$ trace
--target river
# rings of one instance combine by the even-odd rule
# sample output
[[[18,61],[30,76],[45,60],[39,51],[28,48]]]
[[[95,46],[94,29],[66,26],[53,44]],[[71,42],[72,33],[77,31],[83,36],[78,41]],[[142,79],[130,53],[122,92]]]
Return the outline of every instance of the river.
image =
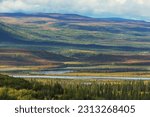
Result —
[[[150,78],[135,77],[104,77],[90,76],[51,76],[37,75],[11,75],[15,78],[42,78],[49,79],[47,78],[60,79],[92,79],[107,80],[150,80]]]

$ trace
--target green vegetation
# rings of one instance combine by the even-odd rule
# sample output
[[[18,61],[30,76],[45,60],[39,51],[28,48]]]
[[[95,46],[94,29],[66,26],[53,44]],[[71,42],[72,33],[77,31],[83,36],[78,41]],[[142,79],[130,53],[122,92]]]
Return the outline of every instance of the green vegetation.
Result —
[[[71,100],[69,99],[82,100],[93,100],[91,99],[98,100],[107,100],[105,99],[114,100],[122,100],[126,99],[129,100],[134,99],[136,100],[141,99],[145,100],[150,99],[150,81],[122,81],[94,80],[95,79],[87,80],[75,80],[55,79],[16,79],[8,76],[0,75],[0,99],[3,100],[35,100],[39,99],[46,100],[55,100],[59,99],[64,100]]]

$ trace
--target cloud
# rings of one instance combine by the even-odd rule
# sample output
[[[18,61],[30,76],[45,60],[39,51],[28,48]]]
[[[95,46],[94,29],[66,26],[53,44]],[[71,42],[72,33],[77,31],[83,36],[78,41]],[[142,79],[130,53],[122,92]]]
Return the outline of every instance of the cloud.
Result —
[[[19,12],[34,13],[38,12],[57,13],[69,13],[85,15],[97,17],[122,17],[126,18],[143,19],[149,20],[150,18],[150,13],[149,15],[150,7],[150,0],[0,0],[0,12]]]

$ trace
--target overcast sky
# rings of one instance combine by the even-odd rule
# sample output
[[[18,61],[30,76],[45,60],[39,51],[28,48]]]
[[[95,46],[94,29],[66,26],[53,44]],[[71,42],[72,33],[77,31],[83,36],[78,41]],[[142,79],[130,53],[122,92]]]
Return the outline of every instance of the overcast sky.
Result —
[[[69,14],[67,13],[84,15],[95,17],[119,17],[136,19],[140,19],[149,20],[150,22],[150,0],[0,0],[0,12],[16,12],[35,13],[41,12],[52,13],[62,13]]]

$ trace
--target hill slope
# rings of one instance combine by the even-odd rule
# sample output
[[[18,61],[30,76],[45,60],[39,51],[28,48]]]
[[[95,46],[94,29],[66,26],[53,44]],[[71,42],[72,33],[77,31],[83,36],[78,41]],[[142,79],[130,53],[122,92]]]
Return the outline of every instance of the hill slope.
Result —
[[[143,72],[149,72],[150,58],[150,23],[148,22],[132,20],[117,18],[105,18],[101,19],[97,18],[93,18],[72,14],[28,14],[16,13],[12,14],[4,13],[0,15],[0,53],[1,61],[0,69],[1,71],[18,70],[34,70],[30,68],[38,68],[35,70],[50,70],[58,68],[73,70],[76,69],[75,72],[107,72],[117,71],[130,72],[134,71]]]

